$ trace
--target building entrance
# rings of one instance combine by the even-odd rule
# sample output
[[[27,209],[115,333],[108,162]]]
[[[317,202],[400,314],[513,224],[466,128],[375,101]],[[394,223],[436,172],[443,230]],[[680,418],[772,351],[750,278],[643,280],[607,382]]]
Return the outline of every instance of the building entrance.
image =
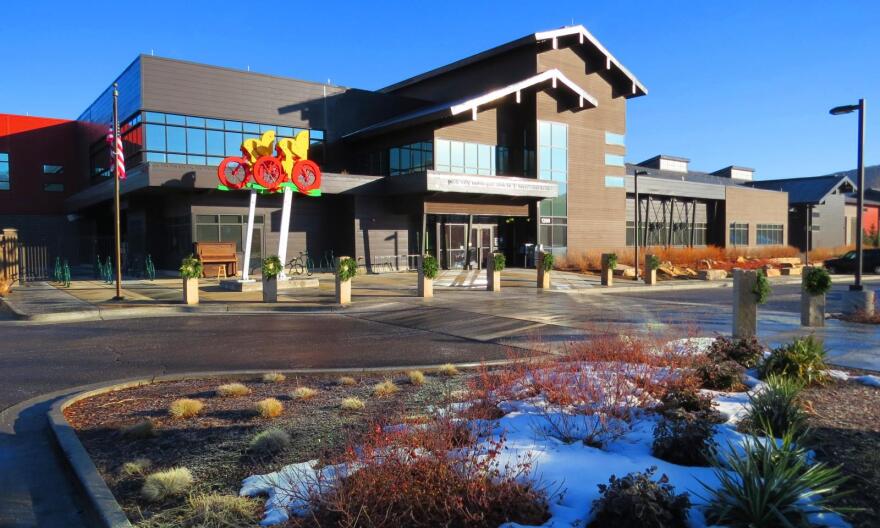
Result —
[[[466,267],[473,269],[481,269],[488,255],[497,249],[496,225],[486,224],[471,224],[470,236],[468,237],[467,224],[447,223],[444,227],[444,245],[441,251],[441,259],[444,266],[448,269],[462,269]]]

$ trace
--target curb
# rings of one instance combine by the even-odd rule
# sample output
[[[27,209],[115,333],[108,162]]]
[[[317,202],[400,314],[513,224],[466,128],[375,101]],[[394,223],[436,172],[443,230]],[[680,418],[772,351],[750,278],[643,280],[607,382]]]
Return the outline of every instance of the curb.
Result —
[[[257,370],[219,371],[172,374],[147,378],[134,378],[115,381],[104,384],[93,384],[66,389],[60,393],[73,393],[72,395],[54,402],[47,414],[48,422],[53,435],[87,500],[104,528],[133,528],[129,520],[107,485],[73,428],[64,417],[64,410],[79,401],[106,393],[160,382],[199,379],[222,378],[226,380],[252,379],[265,373],[265,369]],[[289,369],[276,371],[289,375],[397,372],[414,369],[431,371],[439,368],[440,364],[389,367],[312,369]],[[496,360],[485,362],[456,363],[456,367],[466,370],[477,368],[482,365],[492,366],[503,365],[511,360]],[[44,399],[46,395],[31,399]]]

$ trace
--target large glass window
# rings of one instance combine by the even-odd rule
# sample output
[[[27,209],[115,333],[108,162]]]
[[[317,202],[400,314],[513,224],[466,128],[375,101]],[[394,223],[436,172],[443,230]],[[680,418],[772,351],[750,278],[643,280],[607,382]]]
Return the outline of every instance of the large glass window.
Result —
[[[539,205],[539,241],[545,248],[555,252],[564,252],[567,245],[567,184],[568,176],[567,137],[568,129],[566,124],[542,121],[537,124],[539,129],[538,168],[538,179],[558,182],[559,195],[555,198],[542,200]]]
[[[426,171],[433,166],[433,146],[431,142],[419,142],[398,147],[393,147],[389,149],[389,174],[393,176],[409,174]]]
[[[757,224],[756,229],[757,245],[783,245],[783,224]]]
[[[624,167],[624,157],[620,155],[605,153],[605,164],[608,166],[613,166]]]
[[[749,245],[749,224],[745,223],[730,223],[730,233],[729,238],[730,244],[735,246],[740,245]]]
[[[207,215],[201,214],[195,216],[195,242],[235,242],[237,251],[242,251],[247,222],[247,215],[211,214]],[[258,230],[265,220],[263,215],[255,215],[254,220]],[[256,235],[253,243],[259,244]]]
[[[499,155],[499,148],[493,145],[438,139],[435,140],[436,148],[436,156],[434,169],[440,172],[444,172],[464,174],[496,175],[496,161]]]
[[[9,157],[8,153],[0,152],[0,190],[10,190],[10,178],[9,161]]]
[[[625,135],[606,131],[605,134],[605,143],[608,145],[612,145],[625,146]]]

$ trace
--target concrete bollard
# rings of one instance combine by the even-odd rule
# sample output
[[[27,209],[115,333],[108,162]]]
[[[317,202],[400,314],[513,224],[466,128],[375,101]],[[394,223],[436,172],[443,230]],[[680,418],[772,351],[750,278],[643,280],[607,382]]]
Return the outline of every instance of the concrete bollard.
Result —
[[[613,285],[613,273],[614,267],[611,266],[612,259],[616,259],[616,255],[612,253],[603,253],[601,256],[601,284],[609,287]]]
[[[826,294],[813,295],[803,287],[809,276],[809,267],[804,270],[802,279],[801,300],[801,325],[807,327],[821,327],[825,326],[826,299]]]
[[[187,305],[194,305],[199,303],[199,278],[182,278],[183,284],[183,303]]]
[[[544,261],[546,253],[540,250],[537,254],[537,260],[536,264],[537,270],[537,288],[542,289],[550,289],[551,285],[551,270],[545,269],[545,263]]]
[[[501,288],[501,269],[496,270],[495,261],[495,253],[489,253],[487,256],[485,265],[487,277],[487,291],[499,292]]]
[[[424,269],[424,256],[419,256],[418,263],[418,296],[422,298],[433,298],[433,279],[426,277]]]
[[[873,316],[875,312],[875,292],[872,290],[846,290],[841,297],[842,305],[842,313],[845,315],[861,315],[869,317]]]
[[[646,285],[653,286],[657,284],[657,270],[653,268],[651,264],[657,258],[652,254],[648,254],[645,256],[643,276]]]
[[[732,335],[736,338],[746,338],[755,336],[757,328],[757,303],[754,292],[757,281],[757,272],[753,270],[734,269],[733,274],[733,320]]]
[[[337,268],[337,272],[335,278],[335,300],[337,304],[343,305],[347,305],[351,303],[351,286],[352,280],[350,279],[344,281],[340,279],[338,272],[338,265]],[[346,260],[350,260],[350,257],[346,256],[339,257],[337,262],[342,262]]]
[[[262,277],[262,297],[264,303],[276,303],[278,296],[278,277],[272,277],[270,278]]]

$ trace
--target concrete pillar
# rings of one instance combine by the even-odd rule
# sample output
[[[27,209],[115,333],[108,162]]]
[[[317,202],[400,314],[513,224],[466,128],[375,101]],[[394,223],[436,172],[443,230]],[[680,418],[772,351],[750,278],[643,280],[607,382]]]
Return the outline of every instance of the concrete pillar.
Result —
[[[825,324],[826,298],[826,294],[817,295],[813,295],[804,289],[803,285],[809,275],[810,267],[806,267],[803,271],[801,295],[801,325],[807,327],[823,327]]]
[[[541,251],[537,251],[537,260],[536,264],[537,270],[537,288],[542,289],[550,289],[551,271],[544,268],[544,260],[545,252]]]
[[[874,315],[875,309],[875,292],[872,290],[848,290],[842,293],[842,312],[846,315],[856,315],[854,314],[864,315],[869,317]]]
[[[657,270],[651,267],[650,263],[654,258],[654,254],[647,254],[645,256],[643,276],[646,285],[652,286],[657,284]]]
[[[418,296],[422,298],[433,298],[433,279],[427,278],[424,273],[424,256],[421,254],[418,258]]]
[[[262,297],[264,303],[277,303],[278,281],[278,277],[267,278],[263,276],[262,283]]]
[[[753,270],[734,269],[733,274],[734,281],[733,290],[733,318],[732,335],[736,338],[748,338],[756,335],[757,317],[757,304],[754,291],[757,281],[757,272]]]
[[[487,278],[487,291],[499,292],[501,288],[501,272],[495,270],[495,264],[494,253],[489,253],[487,256],[485,266]]]
[[[609,253],[603,253],[601,257],[601,284],[604,286],[609,286],[609,287],[613,285],[613,269],[610,265],[610,259],[613,254]]]
[[[347,305],[351,303],[351,279],[342,282],[337,272],[335,279],[335,299],[337,304],[343,305]],[[347,256],[340,256],[337,261],[340,262],[352,258]]]
[[[187,305],[199,304],[199,278],[183,278],[183,303]]]

